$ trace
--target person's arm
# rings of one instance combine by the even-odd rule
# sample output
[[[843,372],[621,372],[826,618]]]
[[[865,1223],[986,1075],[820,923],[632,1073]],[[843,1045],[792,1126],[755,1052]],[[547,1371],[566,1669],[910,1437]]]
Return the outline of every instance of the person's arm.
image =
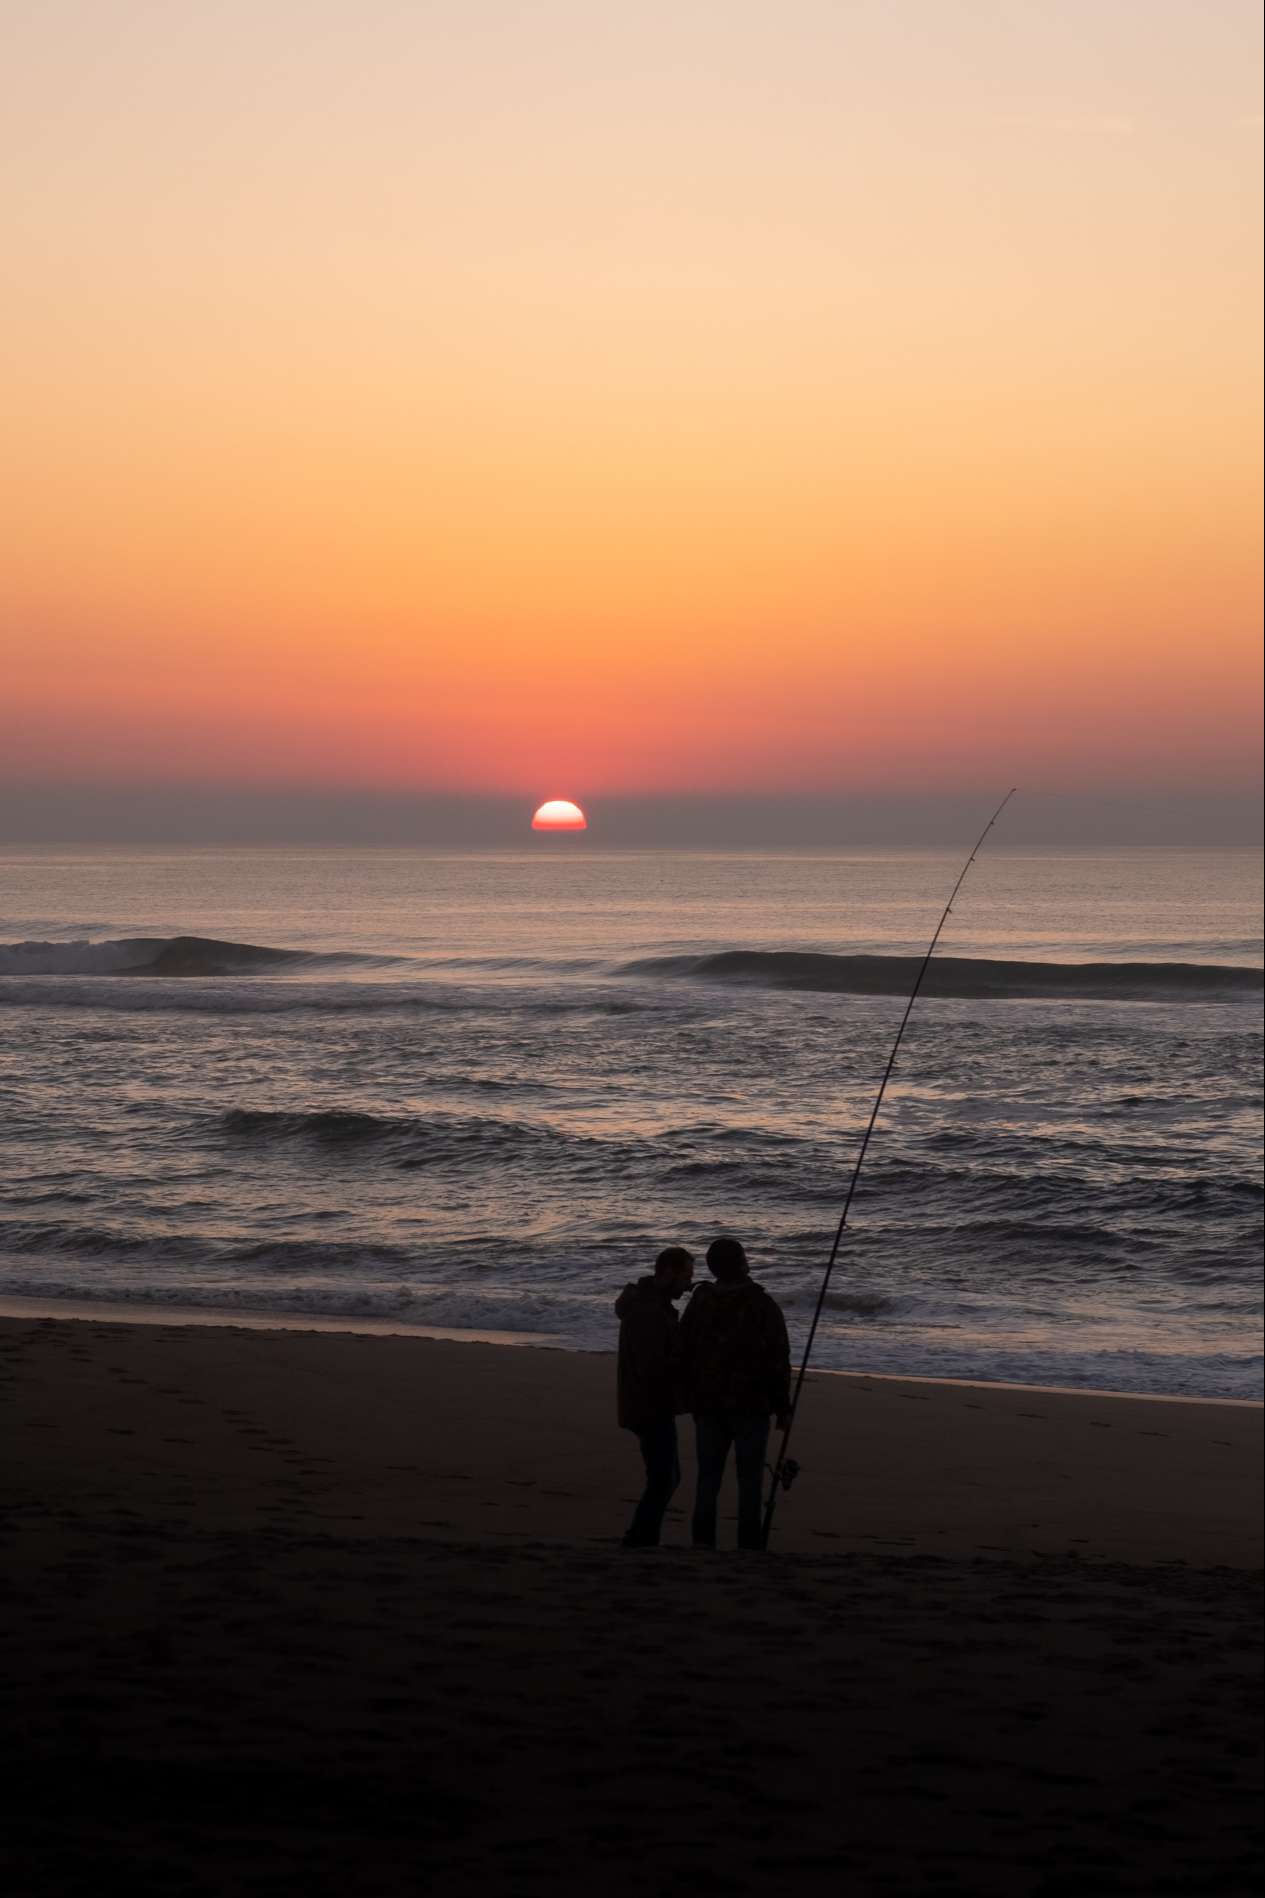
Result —
[[[664,1407],[667,1394],[672,1388],[672,1371],[669,1339],[660,1315],[641,1307],[624,1322],[624,1372],[630,1411],[640,1416],[660,1415]]]
[[[783,1419],[789,1414],[791,1377],[789,1338],[783,1314],[776,1301],[769,1298],[766,1320],[766,1335],[770,1381],[771,1407],[777,1416],[781,1428]]]
[[[673,1374],[678,1414],[691,1410],[691,1377],[692,1357],[697,1331],[697,1309],[695,1301],[692,1297],[685,1307],[676,1329]]]

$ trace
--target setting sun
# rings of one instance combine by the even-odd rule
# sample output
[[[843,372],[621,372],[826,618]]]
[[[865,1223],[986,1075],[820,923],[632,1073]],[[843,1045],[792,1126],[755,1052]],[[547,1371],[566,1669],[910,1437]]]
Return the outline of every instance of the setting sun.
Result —
[[[532,828],[539,831],[581,831],[587,829],[587,820],[583,811],[575,802],[562,799],[551,799],[540,805],[533,815]]]

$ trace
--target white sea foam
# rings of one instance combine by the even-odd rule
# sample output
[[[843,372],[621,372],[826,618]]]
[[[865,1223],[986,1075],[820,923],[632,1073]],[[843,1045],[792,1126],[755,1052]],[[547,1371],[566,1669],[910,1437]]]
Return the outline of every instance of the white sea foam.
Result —
[[[610,1295],[579,1295],[556,1291],[481,1291],[476,1288],[325,1279],[302,1284],[205,1282],[186,1272],[156,1284],[152,1278],[129,1277],[125,1271],[90,1278],[64,1271],[35,1273],[0,1258],[0,1296],[72,1301],[125,1303],[159,1307],[170,1305],[210,1311],[271,1312],[326,1318],[394,1319],[411,1324],[457,1330],[493,1331],[537,1337],[562,1335],[591,1348],[610,1348],[614,1339],[613,1298],[619,1287],[613,1285]]]

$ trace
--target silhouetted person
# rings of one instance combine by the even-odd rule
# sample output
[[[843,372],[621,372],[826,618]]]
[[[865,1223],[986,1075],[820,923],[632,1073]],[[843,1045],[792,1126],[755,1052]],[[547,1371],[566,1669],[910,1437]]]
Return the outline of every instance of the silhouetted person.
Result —
[[[779,1305],[750,1275],[745,1251],[737,1239],[720,1238],[708,1248],[707,1263],[716,1283],[699,1285],[680,1323],[680,1341],[686,1402],[696,1425],[698,1476],[691,1537],[696,1547],[715,1548],[717,1503],[730,1447],[734,1448],[739,1497],[738,1547],[761,1548],[762,1486],[772,1414],[783,1422],[790,1405],[790,1361],[787,1331]]]
[[[693,1273],[693,1256],[681,1247],[668,1247],[657,1256],[654,1274],[629,1283],[616,1301],[615,1310],[620,1320],[617,1380],[619,1425],[636,1432],[645,1467],[645,1488],[623,1540],[624,1547],[657,1546],[665,1510],[681,1479],[675,1414],[682,1408],[676,1301],[689,1288]]]

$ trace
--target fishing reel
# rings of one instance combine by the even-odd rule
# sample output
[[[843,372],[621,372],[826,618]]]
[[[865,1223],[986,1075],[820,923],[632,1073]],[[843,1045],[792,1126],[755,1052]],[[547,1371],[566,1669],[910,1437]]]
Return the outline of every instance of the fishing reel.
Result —
[[[778,1469],[765,1465],[775,1485],[788,1492],[800,1473],[801,1467],[797,1459],[786,1457]]]

